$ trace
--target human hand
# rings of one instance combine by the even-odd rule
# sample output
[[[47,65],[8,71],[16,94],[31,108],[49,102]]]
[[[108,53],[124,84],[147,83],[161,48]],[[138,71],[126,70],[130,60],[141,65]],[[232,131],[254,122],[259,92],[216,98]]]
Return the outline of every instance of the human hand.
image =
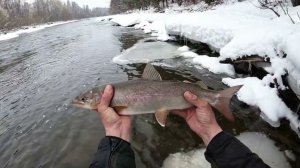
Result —
[[[200,99],[195,95],[188,91],[184,93],[184,96],[186,100],[187,101],[195,106],[191,108],[183,110],[177,110],[173,112],[175,114],[184,118],[189,126],[197,135],[201,137],[205,144],[207,146],[214,136],[215,136],[222,131],[215,118],[215,116],[208,102]]]
[[[107,85],[101,98],[101,101],[99,105],[97,110],[100,117],[100,119],[105,129],[106,136],[113,136],[118,137],[128,142],[130,141],[131,124],[131,120],[129,116],[120,116],[115,112],[113,108],[109,107],[111,101],[113,97],[114,93],[113,87],[111,85]]]

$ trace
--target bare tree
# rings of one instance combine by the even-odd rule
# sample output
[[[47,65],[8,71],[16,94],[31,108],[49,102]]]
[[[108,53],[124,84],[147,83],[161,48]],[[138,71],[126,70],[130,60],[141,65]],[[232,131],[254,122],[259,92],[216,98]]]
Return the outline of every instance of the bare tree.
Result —
[[[276,13],[276,16],[280,17],[280,14],[278,12],[276,8],[278,5],[279,4],[275,1],[271,0],[258,0],[259,4],[260,4],[259,8],[264,9],[268,9],[274,12],[275,15]]]
[[[103,13],[100,8],[94,9],[90,9],[87,5],[82,8],[77,3],[68,1],[64,3],[60,0],[35,0],[31,5],[23,0],[0,0],[0,31],[14,28],[32,24],[40,23],[57,21],[83,18],[95,16],[100,16],[101,14],[108,14],[107,9],[105,13]]]
[[[288,4],[289,3],[285,0],[258,0],[259,4],[260,4],[259,8],[264,9],[268,9],[274,12],[274,15],[275,13],[277,17],[280,17],[280,15],[278,11],[278,8],[281,8],[284,14],[288,16],[293,24],[295,24],[294,20],[292,18],[289,13]]]

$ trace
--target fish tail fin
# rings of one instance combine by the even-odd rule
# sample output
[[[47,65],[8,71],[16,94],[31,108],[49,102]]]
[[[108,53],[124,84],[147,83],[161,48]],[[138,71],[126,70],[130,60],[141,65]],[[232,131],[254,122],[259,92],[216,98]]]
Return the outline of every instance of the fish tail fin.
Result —
[[[219,92],[218,93],[216,96],[217,99],[215,103],[213,103],[213,107],[215,108],[222,114],[230,121],[234,121],[234,117],[230,109],[230,103],[232,96],[243,86],[241,85],[237,86],[231,87]]]

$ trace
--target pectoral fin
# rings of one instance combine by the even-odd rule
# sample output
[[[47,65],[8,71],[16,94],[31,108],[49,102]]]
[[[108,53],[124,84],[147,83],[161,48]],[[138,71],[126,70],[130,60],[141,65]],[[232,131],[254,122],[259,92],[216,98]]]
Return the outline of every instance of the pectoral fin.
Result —
[[[148,63],[145,68],[143,72],[142,77],[143,79],[152,80],[162,80],[162,79],[158,71],[149,63]]]
[[[156,111],[155,115],[157,122],[163,127],[165,127],[168,114],[169,114],[169,111],[162,110],[157,112]]]

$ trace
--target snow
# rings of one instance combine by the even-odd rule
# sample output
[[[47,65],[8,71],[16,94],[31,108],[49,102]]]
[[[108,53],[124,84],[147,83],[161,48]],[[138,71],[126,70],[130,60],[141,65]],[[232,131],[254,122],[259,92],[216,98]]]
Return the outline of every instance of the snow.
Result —
[[[294,154],[291,150],[285,150],[284,153],[287,158],[292,161],[296,161],[296,158]]]
[[[220,61],[218,57],[210,57],[206,55],[199,55],[191,51],[188,50],[190,50],[189,47],[185,46],[182,46],[177,49],[178,52],[183,52],[178,55],[178,56],[186,58],[191,58],[193,59],[189,61],[195,65],[199,65],[202,67],[200,67],[201,69],[204,68],[208,69],[209,71],[218,74],[226,74],[230,76],[234,76],[235,75],[235,71],[233,66],[229,64],[224,64],[220,63]],[[200,66],[196,66],[197,69]]]
[[[136,15],[132,15],[129,17],[125,15],[120,15],[113,17],[114,18],[110,21],[117,23],[121,26],[125,26],[125,27],[134,25],[141,22],[138,18],[138,16]]]
[[[181,152],[169,155],[165,160],[162,167],[165,168],[206,168],[210,167],[210,163],[206,161],[206,160],[204,156],[205,149],[197,149],[199,150],[195,150],[185,153]]]
[[[299,96],[300,96],[300,65],[299,53],[300,35],[300,26],[298,26],[298,30],[294,32],[297,32],[292,34],[286,39],[285,46],[285,51],[287,55],[287,58],[286,58],[290,64],[288,66],[287,64],[288,74],[288,81],[292,90]]]
[[[194,58],[192,61],[194,64],[198,64],[212,72],[217,74],[224,73],[230,76],[234,76],[235,74],[234,67],[232,65],[228,64],[222,64],[220,63],[218,58],[216,57],[210,57],[205,55],[201,55],[199,56]]]
[[[163,42],[159,41],[155,42],[144,42],[144,40],[141,40],[136,44],[132,47],[126,50],[119,55],[113,58],[113,62],[119,64],[123,64],[142,63],[146,63],[159,59],[165,59],[172,58],[176,57],[177,53],[176,48],[177,50],[178,46]]]
[[[184,52],[186,51],[189,51],[191,49],[187,46],[183,46],[181,47],[180,47],[176,50]]]
[[[183,52],[180,54],[178,55],[185,58],[193,58],[199,56],[199,55],[191,51],[186,51],[188,52]]]
[[[219,58],[214,58],[206,56],[200,56],[184,47],[177,50],[177,56],[183,57],[187,59],[197,67],[201,66],[214,73],[224,73],[231,76],[235,76],[234,68],[230,65],[221,64],[218,62],[227,59],[236,60],[234,59],[250,56],[259,56],[265,58],[269,58],[271,65],[268,67],[263,67],[269,74],[262,80],[254,78],[236,79],[224,79],[223,81],[230,85],[237,83],[243,83],[245,85],[240,93],[240,100],[250,105],[256,106],[260,108],[262,112],[262,117],[274,126],[280,126],[279,118],[286,118],[291,121],[292,128],[299,134],[297,130],[299,123],[295,115],[281,100],[277,94],[277,89],[283,90],[289,87],[300,97],[300,61],[299,56],[300,32],[300,18],[296,15],[300,10],[300,6],[297,7],[287,6],[290,15],[296,24],[293,24],[288,16],[284,14],[280,6],[277,10],[281,16],[277,17],[271,10],[264,9],[260,9],[257,0],[253,0],[238,2],[235,0],[229,0],[225,3],[214,7],[209,6],[202,2],[194,6],[182,7],[172,4],[170,8],[165,10],[165,13],[154,13],[153,9],[146,11],[133,11],[129,14],[113,16],[113,21],[124,26],[135,25],[135,28],[143,29],[145,33],[150,33],[159,40],[164,41],[172,39],[172,36],[180,36],[195,42],[199,42],[207,44],[211,49],[220,53]],[[289,86],[285,86],[282,81],[282,75],[287,75]],[[274,83],[275,78],[279,86],[276,88],[270,88],[269,84]],[[162,59],[174,57],[162,55],[153,57],[156,59]],[[148,62],[152,60],[151,56],[145,56],[143,62]],[[127,60],[123,58],[123,63],[129,63],[136,60]],[[119,63],[121,57],[116,57],[113,62]],[[125,56],[130,58],[132,56]],[[248,92],[244,91],[250,89]]]
[[[281,152],[279,148],[275,146],[274,142],[262,133],[250,132],[245,132],[236,137],[242,142],[253,152],[259,155],[265,163],[274,168],[289,168],[291,167],[286,158],[283,152]],[[198,149],[186,153],[184,152],[179,152],[168,156],[163,163],[163,168],[204,168],[211,167],[209,162],[207,162],[204,156],[205,149]]]
[[[142,28],[147,34],[152,30],[154,36],[158,36],[159,40],[165,41],[170,39],[169,35],[176,35],[183,36],[192,40],[208,44],[213,49],[220,52],[220,61],[228,58],[235,59],[245,56],[257,55],[263,57],[267,56],[271,58],[271,62],[279,56],[282,51],[287,52],[291,50],[289,46],[299,44],[299,32],[300,28],[299,24],[292,24],[289,18],[279,9],[282,17],[278,18],[271,10],[264,10],[257,8],[258,2],[255,0],[237,3],[231,3],[235,1],[229,1],[225,4],[217,6],[210,10],[205,11],[203,10],[208,9],[207,5],[203,3],[197,5],[197,8],[205,12],[197,12],[188,7],[179,7],[175,5],[171,8],[165,11],[167,13],[159,13],[136,11],[136,13],[115,16],[113,21],[121,25],[126,26],[147,22]],[[280,75],[285,74],[289,63],[278,67],[272,65],[271,70],[275,72],[274,76],[280,81]],[[300,7],[289,7],[289,12],[296,22],[300,22],[300,19],[296,17]],[[300,73],[294,72],[293,78],[300,76]],[[295,67],[300,67],[300,62],[298,61]],[[287,40],[287,37],[294,38],[291,40]],[[293,58],[294,61],[294,56],[287,56]],[[297,54],[297,52],[293,51],[291,52]],[[293,90],[297,90],[294,86]],[[281,85],[282,89],[285,86]],[[294,35],[296,31],[298,34]],[[290,41],[296,41],[295,43]],[[292,48],[297,49],[297,47]]]
[[[262,117],[273,126],[279,126],[279,119],[284,118],[289,119],[291,128],[297,132],[299,125],[299,121],[295,113],[288,108],[284,103],[278,96],[277,89],[269,87],[270,75],[261,80],[255,77],[239,78],[235,79],[229,78],[223,78],[222,82],[231,87],[239,85],[243,85],[243,87],[237,92],[237,96],[239,100],[244,102],[252,106],[258,106],[262,113]]]
[[[55,22],[51,24],[44,24],[30,27],[27,29],[18,30],[13,32],[10,32],[6,34],[1,34],[0,32],[0,41],[6,40],[19,37],[22,34],[35,32],[46,28],[60,25],[70,23],[75,21],[77,20],[72,20],[72,21],[56,22]]]

